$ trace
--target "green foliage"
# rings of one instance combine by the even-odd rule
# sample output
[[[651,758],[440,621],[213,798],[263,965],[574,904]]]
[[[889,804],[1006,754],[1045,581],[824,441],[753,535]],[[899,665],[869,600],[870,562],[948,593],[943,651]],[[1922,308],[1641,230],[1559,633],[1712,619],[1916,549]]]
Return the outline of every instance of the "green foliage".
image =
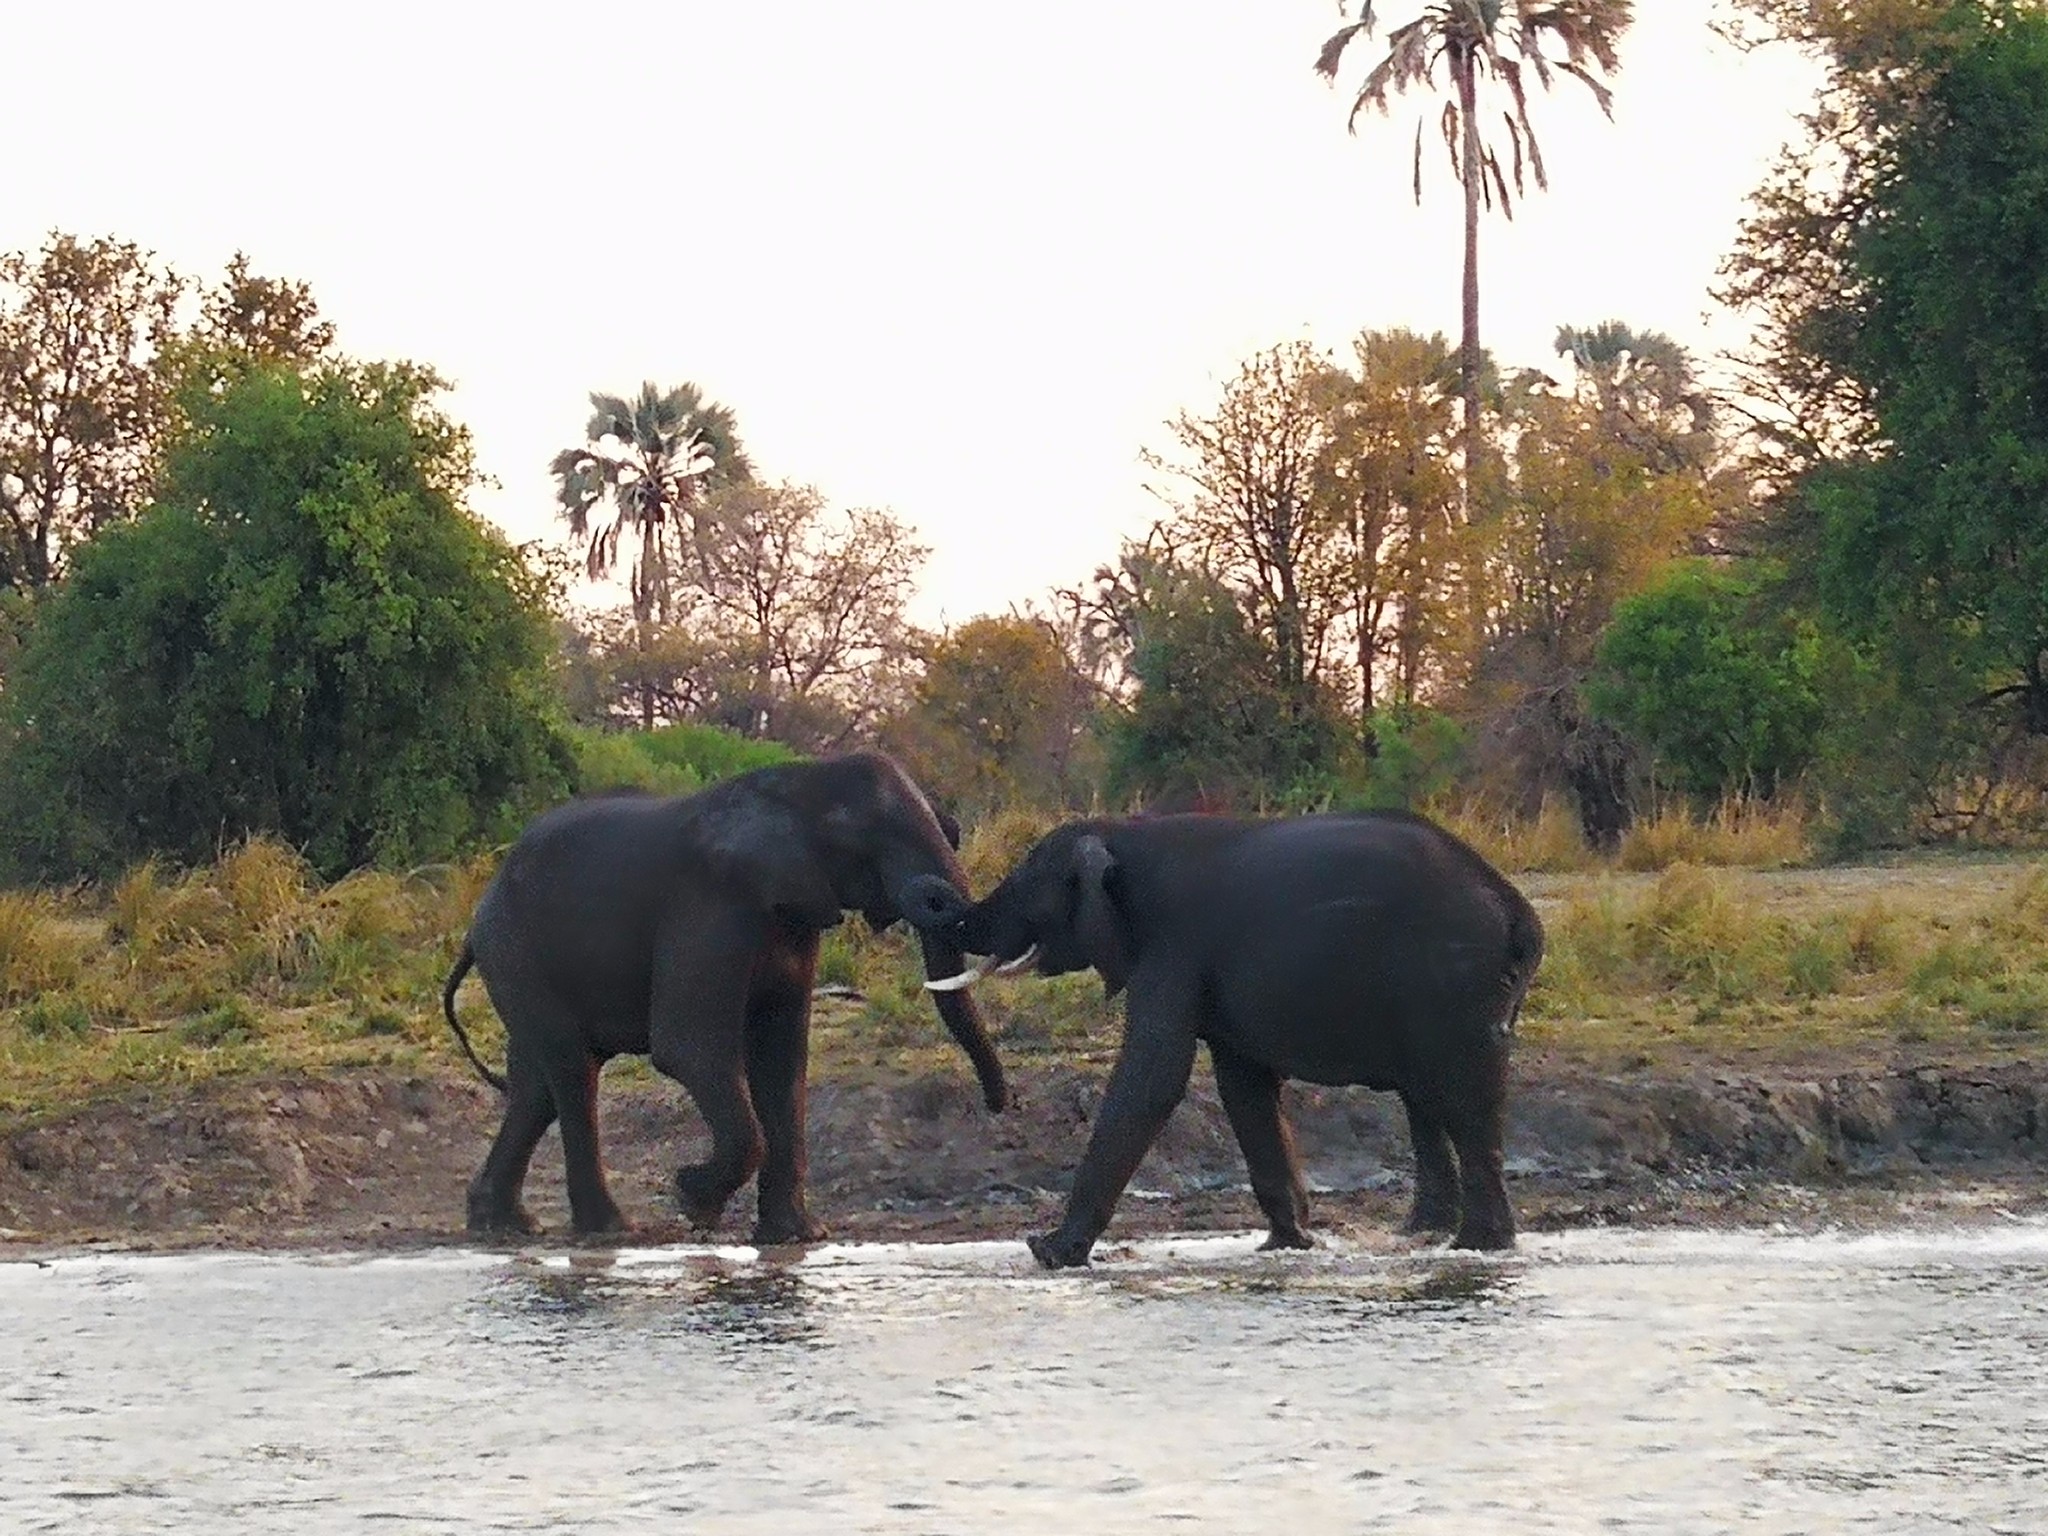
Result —
[[[1937,52],[1918,62],[1935,65],[1927,95],[1881,155],[1870,211],[1853,232],[1848,364],[1868,391],[1885,449],[1871,458],[1816,478],[1807,498],[1821,597],[1833,621],[1918,680],[1951,688],[1948,703],[2006,701],[2019,729],[2048,736],[2048,538],[2042,537],[2048,487],[2048,306],[2048,75],[2048,17],[2032,6],[1957,6]],[[1948,660],[1927,666],[1930,648]]]
[[[1222,583],[1193,571],[1161,567],[1143,598],[1143,616],[1130,665],[1138,687],[1129,709],[1111,723],[1110,780],[1116,793],[1168,798],[1196,797],[1253,806],[1312,803],[1328,791],[1342,741],[1342,728],[1330,701],[1309,683],[1290,688],[1277,680],[1272,652]]]
[[[1814,756],[1822,722],[1823,643],[1814,625],[1770,603],[1776,573],[1757,567],[1736,569],[1688,560],[1675,565],[1653,587],[1621,602],[1598,647],[1598,665],[1586,691],[1595,712],[1633,734],[1655,757],[1662,777],[1681,790],[1706,798],[1748,788],[1766,794],[1802,771]]]
[[[621,788],[638,788],[661,794],[687,794],[718,780],[757,768],[794,760],[797,754],[778,742],[753,740],[715,726],[683,723],[648,732],[610,732],[587,727],[571,727],[578,787],[585,792]]]
[[[42,879],[107,872],[155,853],[194,863],[249,832],[276,833],[330,875],[373,861],[417,864],[511,832],[533,810],[567,791],[573,763],[556,723],[543,590],[512,550],[462,505],[470,474],[467,437],[431,405],[439,380],[406,367],[333,365],[308,373],[256,366],[192,405],[192,425],[173,450],[159,504],[83,549],[71,576],[46,603],[11,675],[1,717],[0,844],[16,867]]]
[[[25,1034],[36,1039],[81,1039],[90,1033],[92,1022],[90,1010],[82,1000],[74,996],[37,998],[20,1010],[16,1017],[17,1024]]]
[[[1361,779],[1339,796],[1340,803],[1370,809],[1414,809],[1445,794],[1452,787],[1466,748],[1466,732],[1460,724],[1444,713],[1421,706],[1397,705],[1377,710],[1371,718],[1372,752]]]
[[[185,1043],[202,1047],[213,1047],[244,1043],[256,1037],[259,1021],[253,1009],[239,998],[231,997],[186,1020],[179,1028],[179,1036]]]

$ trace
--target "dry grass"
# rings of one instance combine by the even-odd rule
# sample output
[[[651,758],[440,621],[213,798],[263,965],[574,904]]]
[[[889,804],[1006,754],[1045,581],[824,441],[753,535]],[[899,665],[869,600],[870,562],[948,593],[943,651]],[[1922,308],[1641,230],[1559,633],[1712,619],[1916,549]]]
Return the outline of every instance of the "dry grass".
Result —
[[[1576,816],[1563,804],[1547,797],[1535,818],[1520,817],[1479,803],[1468,802],[1431,807],[1427,814],[1505,871],[1554,873],[1582,871],[1597,867],[1601,861],[1582,835]]]
[[[1810,821],[1805,806],[1795,800],[1766,801],[1740,796],[1724,799],[1704,821],[1682,806],[1667,806],[1634,824],[1624,836],[1615,861],[1621,869],[1637,871],[1661,870],[1680,864],[1758,868],[1780,868],[1809,862],[1814,855]]]
[[[233,1072],[438,1060],[445,1030],[438,1017],[438,987],[490,865],[483,861],[400,876],[368,871],[322,888],[295,851],[258,839],[233,850],[212,867],[180,875],[145,863],[108,888],[70,894],[0,893],[0,1111],[29,1111],[72,1102],[133,1082],[185,1081]],[[484,1037],[494,1034],[487,1007],[472,999]]]
[[[1676,1054],[1727,1058],[1825,1049],[1883,1055],[1901,1046],[1933,1044],[1971,1054],[2005,1051],[2048,1031],[2048,866],[2009,861],[1930,860],[1902,867],[1771,874],[1675,865],[1653,879],[1623,875],[1547,882],[1539,894],[1550,942],[1528,1010],[1530,1037],[1568,1052],[1658,1059]]]
[[[1459,828],[1508,865],[1507,848],[1552,871],[1516,876],[1543,909],[1550,945],[1523,1023],[1530,1043],[1602,1062],[1783,1057],[1819,1050],[1881,1058],[1907,1045],[1970,1055],[2035,1048],[2048,1033],[2048,864],[1998,857],[1929,857],[1888,867],[1736,869],[1682,861],[1653,874],[1590,865],[1568,820],[1552,816],[1525,828],[1468,819]],[[487,859],[398,875],[368,872],[322,887],[287,848],[256,842],[190,874],[144,865],[108,889],[56,894],[0,891],[0,1113],[38,1113],[125,1088],[252,1072],[332,1070],[370,1064],[463,1073],[439,1016],[438,987],[492,864]],[[827,935],[819,979],[858,988],[862,1000],[821,1003],[814,1027],[814,1074],[822,1080],[965,1068],[925,993],[915,946],[901,934],[872,935],[855,919]],[[1105,1062],[1117,1049],[1121,1010],[1086,976],[984,982],[978,993],[1006,1059]],[[986,891],[1051,821],[1020,815],[975,828],[964,856],[976,891]],[[1699,834],[1774,862],[1785,854],[1785,821],[1735,818]],[[487,1059],[502,1049],[496,1021],[479,987],[463,993],[463,1016]],[[1662,849],[1695,846],[1667,832]]]

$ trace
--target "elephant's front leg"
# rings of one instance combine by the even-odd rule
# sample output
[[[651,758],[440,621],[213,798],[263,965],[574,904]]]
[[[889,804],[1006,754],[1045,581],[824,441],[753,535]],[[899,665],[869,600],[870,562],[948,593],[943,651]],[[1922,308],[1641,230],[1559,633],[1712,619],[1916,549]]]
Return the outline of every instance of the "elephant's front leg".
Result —
[[[715,1230],[731,1197],[762,1164],[765,1140],[752,1103],[745,1067],[745,1030],[748,978],[756,952],[749,935],[721,932],[722,924],[708,922],[666,944],[657,966],[649,1033],[650,1054],[655,1067],[684,1086],[696,1104],[712,1139],[711,1153],[703,1162],[679,1168],[674,1179],[682,1215],[695,1227]]]
[[[1196,1041],[1187,1009],[1166,1006],[1139,993],[1141,978],[1134,978],[1124,1046],[1112,1074],[1059,1229],[1027,1239],[1032,1252],[1047,1269],[1086,1264],[1093,1244],[1108,1223],[1123,1192],[1164,1123],[1184,1095],[1192,1067]]]
[[[747,1076],[765,1144],[758,1179],[758,1219],[752,1240],[759,1246],[818,1241],[826,1230],[809,1216],[805,1199],[808,1024],[817,942],[815,937],[793,942],[756,968],[756,990],[749,1006],[746,1037]]]

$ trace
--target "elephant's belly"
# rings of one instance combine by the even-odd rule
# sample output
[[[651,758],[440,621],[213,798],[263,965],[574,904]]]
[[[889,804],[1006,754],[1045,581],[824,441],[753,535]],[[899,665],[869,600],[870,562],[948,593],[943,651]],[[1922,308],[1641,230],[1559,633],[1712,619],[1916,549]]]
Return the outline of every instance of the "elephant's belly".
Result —
[[[1320,1016],[1260,1011],[1214,1020],[1208,1033],[1226,1046],[1271,1068],[1285,1079],[1312,1083],[1390,1088],[1401,1086],[1407,1053],[1395,1030],[1356,1016]]]
[[[1404,935],[1380,905],[1362,901],[1327,902],[1248,932],[1236,958],[1215,980],[1212,1029],[1225,1043],[1293,1080],[1396,1088],[1471,1032],[1469,987],[1459,984],[1467,959],[1427,936]]]

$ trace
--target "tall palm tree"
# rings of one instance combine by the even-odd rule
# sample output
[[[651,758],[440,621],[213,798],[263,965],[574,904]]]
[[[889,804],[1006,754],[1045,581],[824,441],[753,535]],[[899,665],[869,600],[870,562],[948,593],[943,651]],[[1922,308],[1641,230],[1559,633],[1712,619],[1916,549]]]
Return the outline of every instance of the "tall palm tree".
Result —
[[[751,478],[751,466],[739,442],[732,410],[706,400],[697,385],[688,382],[665,392],[646,381],[635,399],[593,392],[585,445],[559,452],[551,462],[560,510],[577,538],[589,537],[585,566],[592,579],[603,579],[616,565],[621,535],[637,532],[641,548],[628,581],[637,618],[666,618],[672,596],[673,560],[687,531],[699,560],[707,566],[713,557],[704,528],[692,517],[706,489]],[[592,519],[608,503],[610,520]]]
[[[698,386],[688,382],[665,392],[646,381],[635,399],[593,392],[585,445],[560,451],[551,462],[559,508],[577,538],[588,538],[585,567],[591,579],[601,579],[615,568],[622,534],[636,532],[641,543],[628,580],[640,649],[647,651],[651,627],[671,616],[674,567],[686,529],[707,584],[715,557],[713,543],[697,511],[707,490],[751,478],[751,466],[738,440],[735,417],[728,408],[706,400]],[[642,688],[642,728],[653,727],[652,685]]]
[[[1460,368],[1467,474],[1477,447],[1482,363],[1479,335],[1478,233],[1481,206],[1495,203],[1511,218],[1513,197],[1523,195],[1525,165],[1539,189],[1548,184],[1538,139],[1528,116],[1525,72],[1547,90],[1556,72],[1581,80],[1610,119],[1612,94],[1601,78],[1618,72],[1617,42],[1632,22],[1633,0],[1434,0],[1413,20],[1386,33],[1384,54],[1368,73],[1352,104],[1348,127],[1369,104],[1387,114],[1391,97],[1419,84],[1435,88],[1437,65],[1444,64],[1454,97],[1444,105],[1441,125],[1453,173],[1461,181],[1464,197],[1463,315]],[[1349,45],[1375,28],[1374,0],[1360,0],[1358,17],[1327,38],[1314,67],[1333,82]],[[1508,170],[1480,130],[1480,86],[1486,80],[1507,91],[1508,101],[1502,115],[1510,152]],[[1414,153],[1414,197],[1421,199],[1422,119],[1418,117]]]

